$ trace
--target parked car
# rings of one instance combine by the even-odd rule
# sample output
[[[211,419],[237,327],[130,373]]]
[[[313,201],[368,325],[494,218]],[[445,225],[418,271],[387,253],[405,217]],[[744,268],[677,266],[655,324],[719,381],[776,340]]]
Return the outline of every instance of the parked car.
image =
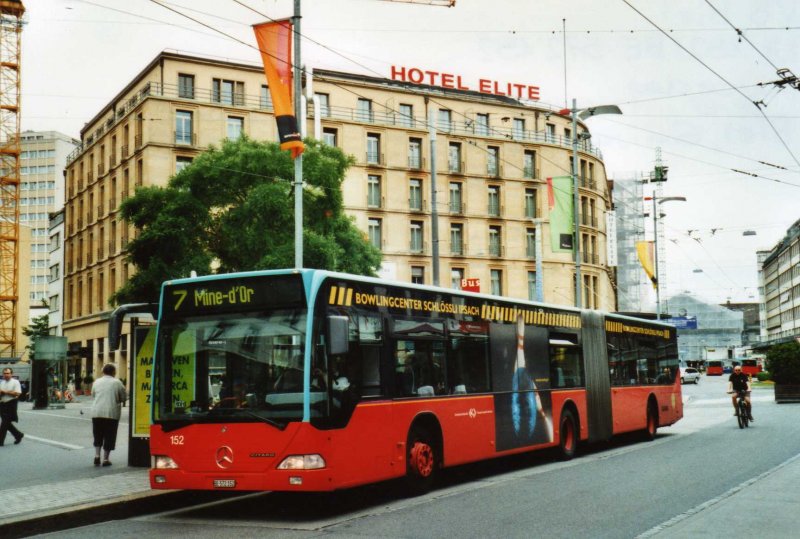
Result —
[[[699,383],[700,373],[697,369],[690,367],[680,367],[680,379],[683,384],[689,383],[693,383],[695,384]]]

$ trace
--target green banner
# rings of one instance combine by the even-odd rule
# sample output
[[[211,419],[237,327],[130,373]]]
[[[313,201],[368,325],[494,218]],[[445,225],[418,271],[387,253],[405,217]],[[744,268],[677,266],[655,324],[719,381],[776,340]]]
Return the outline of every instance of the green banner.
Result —
[[[574,217],[573,206],[573,184],[571,175],[548,178],[548,198],[550,209],[551,250],[555,253],[572,252],[573,244]]]

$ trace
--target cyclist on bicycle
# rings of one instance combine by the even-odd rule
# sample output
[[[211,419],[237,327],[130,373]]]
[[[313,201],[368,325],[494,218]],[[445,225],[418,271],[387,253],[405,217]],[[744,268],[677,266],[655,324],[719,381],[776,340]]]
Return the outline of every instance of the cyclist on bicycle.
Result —
[[[738,416],[737,400],[739,391],[745,391],[745,399],[749,420],[753,421],[750,395],[751,389],[749,376],[743,372],[740,365],[735,366],[732,374],[730,375],[728,383],[728,393],[732,393],[732,403],[735,411],[734,415]]]

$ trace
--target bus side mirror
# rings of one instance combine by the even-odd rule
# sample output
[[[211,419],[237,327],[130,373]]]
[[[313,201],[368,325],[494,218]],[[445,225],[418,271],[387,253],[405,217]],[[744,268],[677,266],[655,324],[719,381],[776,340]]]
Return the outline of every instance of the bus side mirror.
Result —
[[[349,321],[348,317],[342,316],[328,316],[328,332],[327,330],[328,354],[333,355],[346,354],[349,350]]]

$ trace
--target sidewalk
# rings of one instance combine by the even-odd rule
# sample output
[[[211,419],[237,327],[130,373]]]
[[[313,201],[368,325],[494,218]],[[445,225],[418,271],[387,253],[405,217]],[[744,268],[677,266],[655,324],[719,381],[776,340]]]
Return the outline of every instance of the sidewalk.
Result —
[[[800,505],[800,453],[776,467],[681,515],[639,536],[663,538],[692,538],[737,537],[744,532],[750,535],[757,529],[756,535],[763,537],[786,538],[798,536],[796,511]]]

